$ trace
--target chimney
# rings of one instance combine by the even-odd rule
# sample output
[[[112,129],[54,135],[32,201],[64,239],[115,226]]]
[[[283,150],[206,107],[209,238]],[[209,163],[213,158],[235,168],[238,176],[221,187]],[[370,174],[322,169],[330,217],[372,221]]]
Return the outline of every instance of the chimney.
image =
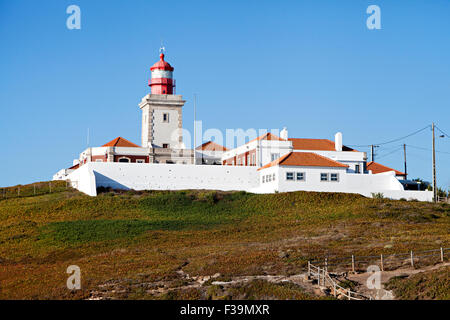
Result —
[[[283,140],[288,140],[288,131],[286,127],[285,127],[281,130],[280,134],[280,138],[285,139]]]
[[[343,139],[342,134],[343,133],[339,132],[335,134],[335,147],[336,151],[342,151],[343,145]]]

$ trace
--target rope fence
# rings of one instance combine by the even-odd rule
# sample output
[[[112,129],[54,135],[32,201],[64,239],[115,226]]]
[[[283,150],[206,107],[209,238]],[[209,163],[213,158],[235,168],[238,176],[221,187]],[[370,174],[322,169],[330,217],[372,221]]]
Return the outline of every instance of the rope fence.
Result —
[[[333,258],[327,257],[322,260],[310,260],[308,263],[324,268],[335,267],[344,267],[351,268],[351,272],[356,272],[358,268],[366,265],[373,264],[378,264],[383,272],[386,268],[394,268],[405,265],[410,265],[414,267],[416,263],[423,262],[427,262],[424,260],[434,257],[439,257],[438,262],[444,262],[448,257],[449,248],[442,248],[419,251],[411,251],[407,253],[401,253],[385,255],[384,254],[367,256],[357,256],[353,255],[345,258]]]
[[[19,198],[24,197],[37,196],[56,192],[60,192],[69,189],[71,186],[69,181],[51,181],[47,182],[40,182],[28,185],[21,185],[10,187],[0,188],[0,200],[4,199]]]
[[[308,277],[313,279],[317,279],[317,284],[326,288],[330,288],[331,294],[335,297],[341,296],[349,300],[372,300],[372,298],[343,287],[336,282],[329,274],[327,268],[321,268],[312,264],[308,261]]]

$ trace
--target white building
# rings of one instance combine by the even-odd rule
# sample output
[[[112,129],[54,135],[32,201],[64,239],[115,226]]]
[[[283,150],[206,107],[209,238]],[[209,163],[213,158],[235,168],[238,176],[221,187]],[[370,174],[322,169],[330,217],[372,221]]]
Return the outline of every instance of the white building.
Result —
[[[59,180],[70,180],[73,186],[85,193],[93,196],[97,195],[97,188],[102,186],[121,189],[154,190],[204,189],[227,190],[240,190],[259,193],[306,191],[358,193],[367,196],[381,193],[386,197],[397,199],[403,198],[432,201],[432,191],[406,191],[401,182],[406,177],[403,173],[373,162],[367,163],[366,153],[344,146],[342,133],[337,133],[333,141],[326,139],[290,138],[285,127],[278,136],[269,132],[231,150],[211,141],[205,143],[193,150],[184,148],[182,132],[182,108],[185,102],[180,95],[174,95],[173,67],[164,60],[164,55],[161,53],[160,60],[152,66],[150,83],[151,93],[145,96],[139,104],[142,114],[141,146],[119,137],[99,147],[89,148],[82,152],[70,168],[60,170],[53,178]]]

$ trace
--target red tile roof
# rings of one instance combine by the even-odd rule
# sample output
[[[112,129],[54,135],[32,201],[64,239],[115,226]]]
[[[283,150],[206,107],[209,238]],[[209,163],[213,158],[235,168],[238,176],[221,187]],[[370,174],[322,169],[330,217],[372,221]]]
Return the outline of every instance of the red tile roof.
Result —
[[[269,132],[268,132],[248,142],[248,143],[259,140],[268,140],[283,141],[287,141],[283,139]]]
[[[394,171],[397,176],[403,176],[406,174],[404,173],[399,171],[388,167],[378,163],[372,161],[367,163],[367,170],[371,170],[373,174],[376,174],[385,172]]]
[[[103,145],[102,147],[141,147],[121,137],[118,137],[113,140]]]
[[[227,148],[212,141],[209,141],[197,147],[196,150],[213,151],[228,151],[228,149]]]
[[[288,140],[292,142],[293,148],[295,150],[305,150],[328,151],[336,151],[335,146],[335,142],[332,141],[327,139],[318,139],[296,138],[289,138]],[[343,151],[358,151],[351,148],[344,146],[343,147]]]
[[[75,164],[77,165],[74,165],[68,168],[70,171],[70,169],[75,170],[79,168],[79,164]]]
[[[346,168],[349,166],[333,160],[315,153],[305,152],[291,152],[273,161],[258,169],[259,170],[274,166],[291,166],[314,167],[339,167]]]

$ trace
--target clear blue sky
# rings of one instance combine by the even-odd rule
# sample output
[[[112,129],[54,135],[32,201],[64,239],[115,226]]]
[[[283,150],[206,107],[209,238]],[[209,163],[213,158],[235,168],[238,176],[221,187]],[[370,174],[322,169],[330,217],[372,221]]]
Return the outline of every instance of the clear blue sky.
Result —
[[[119,135],[140,144],[140,111],[137,104],[148,91],[149,67],[158,60],[158,49],[163,38],[166,49],[166,59],[174,66],[178,92],[188,100],[184,109],[184,127],[192,131],[193,116],[192,105],[194,92],[198,94],[198,116],[206,128],[280,128],[287,125],[290,137],[333,138],[335,132],[342,131],[345,145],[364,145],[382,142],[406,135],[435,121],[440,128],[450,134],[450,0],[300,1],[99,1],[75,0],[46,1],[0,0],[0,130],[2,141],[0,160],[0,187],[50,179],[55,172],[70,165],[86,146],[86,131],[90,128],[92,146],[99,146]],[[431,132],[426,130],[414,136],[379,148],[379,162],[403,170],[402,142],[427,149],[431,148]],[[412,148],[408,149],[409,176],[431,180],[431,151]],[[437,139],[437,149],[446,153],[437,153],[438,184],[447,189],[450,183],[450,138]],[[368,30],[366,9],[371,3],[381,7],[382,30]],[[68,30],[66,8],[73,3],[81,7],[81,30]]]

